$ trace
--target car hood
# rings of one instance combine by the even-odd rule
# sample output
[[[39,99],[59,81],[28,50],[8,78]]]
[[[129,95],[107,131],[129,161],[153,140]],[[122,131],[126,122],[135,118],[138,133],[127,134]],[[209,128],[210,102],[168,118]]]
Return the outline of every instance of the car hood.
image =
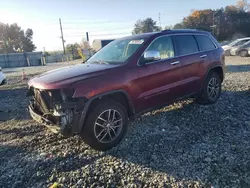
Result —
[[[222,45],[223,50],[228,50],[232,48],[232,47],[228,45],[224,45],[223,47]]]
[[[106,73],[107,71],[121,65],[101,64],[77,64],[79,65],[74,65],[61,68],[46,72],[31,79],[28,84],[30,86],[41,89],[54,89],[66,87],[78,81],[79,81]]]

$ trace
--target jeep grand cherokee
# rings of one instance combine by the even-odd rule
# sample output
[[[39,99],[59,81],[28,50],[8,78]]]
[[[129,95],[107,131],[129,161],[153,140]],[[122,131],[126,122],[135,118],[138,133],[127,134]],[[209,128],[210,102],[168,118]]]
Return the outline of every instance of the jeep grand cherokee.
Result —
[[[143,113],[172,103],[178,100],[190,97],[194,97],[200,104],[210,104],[214,103],[219,99],[221,91],[221,84],[224,78],[224,52],[216,40],[210,33],[196,30],[165,30],[165,31],[135,35],[115,40],[107,45],[90,58],[84,63],[55,70],[45,73],[35,77],[28,82],[29,90],[28,94],[31,98],[29,108],[32,118],[55,131],[67,135],[79,134],[88,145],[97,150],[107,150],[115,146],[121,141],[125,134],[128,126],[128,120]]]

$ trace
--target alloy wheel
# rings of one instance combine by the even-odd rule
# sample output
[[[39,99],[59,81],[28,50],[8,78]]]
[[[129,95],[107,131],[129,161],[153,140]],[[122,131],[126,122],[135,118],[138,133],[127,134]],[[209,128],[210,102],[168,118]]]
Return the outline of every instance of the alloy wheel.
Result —
[[[219,81],[216,77],[212,77],[214,78],[210,78],[212,79],[209,81],[207,90],[209,98],[212,100],[214,100],[218,97],[220,90],[220,85]]]
[[[108,109],[108,110],[103,111],[97,118],[94,125],[94,134],[97,140],[102,143],[109,143],[115,140],[120,134],[123,126],[123,122],[121,114],[116,110],[112,109]]]

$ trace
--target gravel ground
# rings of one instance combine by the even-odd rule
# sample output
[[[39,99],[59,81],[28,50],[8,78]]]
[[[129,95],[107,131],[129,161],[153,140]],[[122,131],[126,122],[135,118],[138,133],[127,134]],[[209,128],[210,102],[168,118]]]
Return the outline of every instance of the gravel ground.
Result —
[[[250,58],[227,57],[228,71],[223,86],[222,95],[217,104],[206,106],[201,106],[189,100],[182,101],[156,111],[146,114],[130,123],[130,127],[126,137],[119,146],[107,152],[98,152],[85,145],[78,136],[67,138],[52,133],[42,126],[31,120],[25,110],[28,101],[25,97],[26,83],[20,80],[21,76],[7,75],[10,84],[0,88],[0,109],[8,114],[7,121],[0,122],[0,187],[48,187],[54,184],[63,187],[216,187],[250,187],[250,93],[249,89],[250,83]]]

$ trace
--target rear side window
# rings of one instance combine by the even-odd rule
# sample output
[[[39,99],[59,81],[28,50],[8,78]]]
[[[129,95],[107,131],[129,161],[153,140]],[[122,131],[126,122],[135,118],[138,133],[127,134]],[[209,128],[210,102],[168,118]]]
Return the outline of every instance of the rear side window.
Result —
[[[199,45],[201,51],[206,51],[215,49],[216,47],[212,41],[208,36],[204,35],[197,35],[195,36]]]
[[[178,36],[175,36],[175,40],[177,47],[179,55],[185,55],[195,53],[199,51],[198,48],[198,46],[196,41],[194,37],[195,36],[189,35],[182,35]]]

